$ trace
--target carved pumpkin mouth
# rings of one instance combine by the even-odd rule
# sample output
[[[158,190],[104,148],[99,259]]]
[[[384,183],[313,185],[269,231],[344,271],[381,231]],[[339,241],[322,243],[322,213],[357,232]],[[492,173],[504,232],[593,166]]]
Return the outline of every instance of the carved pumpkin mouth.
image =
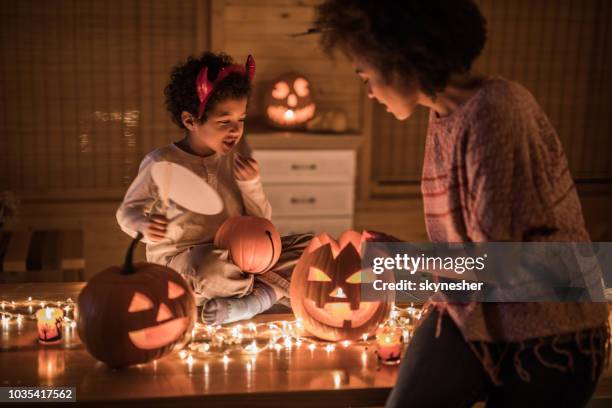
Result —
[[[187,328],[188,320],[187,316],[170,320],[156,326],[129,332],[129,337],[132,342],[137,348],[145,350],[160,348],[177,340]]]
[[[274,118],[276,122],[282,125],[289,125],[302,124],[311,119],[314,115],[316,108],[315,104],[312,103],[302,108],[290,108],[280,105],[268,106],[267,111],[268,117]]]
[[[308,314],[318,321],[331,327],[342,328],[356,328],[368,322],[378,310],[380,302],[361,302],[359,308],[354,310],[350,308],[350,303],[346,302],[327,302],[323,308],[318,307],[314,301],[309,299],[304,299],[304,306]]]

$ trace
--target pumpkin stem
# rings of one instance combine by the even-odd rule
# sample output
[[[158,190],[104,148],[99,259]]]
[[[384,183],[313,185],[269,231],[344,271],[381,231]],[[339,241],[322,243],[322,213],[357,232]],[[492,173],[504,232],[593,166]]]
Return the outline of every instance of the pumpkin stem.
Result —
[[[143,237],[143,234],[140,232],[138,232],[136,237],[132,241],[127,251],[125,258],[124,265],[121,272],[123,274],[131,274],[135,272],[133,264],[133,253],[137,245]]]

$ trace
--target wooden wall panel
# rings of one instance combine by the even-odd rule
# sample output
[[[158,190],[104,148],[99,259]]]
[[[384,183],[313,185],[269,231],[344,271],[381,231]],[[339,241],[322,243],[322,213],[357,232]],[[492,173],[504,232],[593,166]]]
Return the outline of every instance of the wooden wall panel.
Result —
[[[348,62],[340,56],[333,61],[326,57],[318,47],[318,35],[311,35],[294,37],[293,34],[304,32],[311,27],[315,16],[314,6],[320,1],[310,0],[264,0],[255,2],[247,0],[212,0],[213,25],[211,36],[213,50],[226,52],[239,61],[244,61],[249,53],[255,56],[257,67],[254,96],[251,102],[249,116],[263,116],[263,102],[264,94],[276,77],[288,71],[298,71],[310,79],[319,110],[328,110],[340,108],[345,110],[348,116],[350,129],[359,130],[361,126],[362,115],[361,108],[363,90],[361,83]]]
[[[487,74],[498,75],[520,82],[534,94],[557,130],[566,151],[574,177],[578,179],[612,179],[612,161],[609,156],[612,145],[612,40],[612,4],[605,0],[477,0],[488,23],[489,37],[484,52],[475,64],[476,69]],[[371,147],[372,163],[370,171],[371,188],[374,194],[400,194],[415,190],[409,185],[418,183],[420,178],[428,111],[420,109],[408,121],[398,122],[380,106],[374,106]]]
[[[15,190],[22,197],[80,197],[121,196],[136,173],[140,161],[147,152],[181,136],[165,111],[163,90],[168,80],[171,67],[191,54],[196,54],[208,49],[208,0],[186,0],[179,2],[168,0],[60,0],[52,2],[24,0],[0,8],[0,188]]]

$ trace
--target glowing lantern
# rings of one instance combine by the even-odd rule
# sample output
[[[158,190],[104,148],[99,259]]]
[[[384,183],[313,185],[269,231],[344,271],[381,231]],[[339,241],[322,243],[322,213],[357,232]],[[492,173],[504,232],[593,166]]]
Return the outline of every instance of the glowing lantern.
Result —
[[[162,357],[177,347],[183,346],[188,340],[195,321],[196,307],[194,296],[190,288],[180,274],[169,268],[151,263],[141,263],[133,264],[132,260],[134,248],[142,237],[140,233],[130,246],[123,267],[111,267],[95,275],[82,290],[78,299],[78,320],[77,329],[82,342],[94,357],[112,367],[121,367],[148,362]]]
[[[302,75],[295,73],[287,73],[280,77],[275,81],[266,96],[266,118],[271,125],[281,128],[288,129],[304,127],[307,122],[314,117],[316,109],[316,105],[313,98],[310,82]]]
[[[244,271],[251,273],[262,273],[268,270],[275,265],[280,256],[281,250],[281,242],[280,235],[274,225],[268,219],[251,216],[238,216],[230,218],[223,223],[215,235],[214,242],[216,247],[229,250],[230,259]]]
[[[385,297],[372,301],[361,301],[361,283],[369,282],[372,277],[372,272],[361,269],[361,245],[368,237],[367,231],[362,234],[350,230],[344,232],[337,241],[325,234],[320,234],[313,239],[302,255],[293,272],[290,290],[291,304],[295,315],[302,320],[305,329],[310,333],[322,339],[333,341],[361,339],[364,334],[372,334],[390,312],[391,302]]]

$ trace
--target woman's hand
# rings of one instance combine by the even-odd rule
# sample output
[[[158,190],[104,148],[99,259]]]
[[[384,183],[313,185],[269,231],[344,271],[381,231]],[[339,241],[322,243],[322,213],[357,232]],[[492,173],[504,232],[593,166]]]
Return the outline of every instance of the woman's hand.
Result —
[[[145,228],[144,234],[147,239],[153,242],[157,242],[162,240],[166,235],[168,219],[164,215],[154,214],[155,215],[150,215],[146,223]]]
[[[255,159],[241,156],[236,153],[234,160],[234,176],[236,180],[241,181],[247,181],[252,180],[258,177],[260,173],[259,169],[259,165]]]

